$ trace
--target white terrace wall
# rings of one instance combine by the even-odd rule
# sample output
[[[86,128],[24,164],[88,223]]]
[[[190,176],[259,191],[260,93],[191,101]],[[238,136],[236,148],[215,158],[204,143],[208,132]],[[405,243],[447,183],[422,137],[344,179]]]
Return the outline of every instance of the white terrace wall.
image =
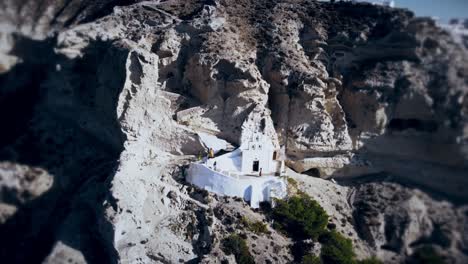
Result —
[[[261,201],[271,201],[272,195],[277,198],[284,198],[286,195],[286,184],[284,180],[277,177],[269,176],[256,177],[236,176],[230,176],[224,175],[209,168],[202,164],[192,163],[188,170],[187,181],[196,186],[219,195],[223,195],[240,197],[249,202],[253,208],[258,208]]]

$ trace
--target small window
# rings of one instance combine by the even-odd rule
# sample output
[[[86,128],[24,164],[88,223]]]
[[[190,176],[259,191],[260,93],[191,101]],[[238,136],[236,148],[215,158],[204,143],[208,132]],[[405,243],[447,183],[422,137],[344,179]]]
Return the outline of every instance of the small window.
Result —
[[[255,145],[252,145],[252,150],[255,150]]]
[[[259,141],[259,136],[257,136],[256,139],[256,141]]]
[[[273,154],[273,160],[276,160],[277,158],[277,151],[274,151]]]
[[[262,148],[262,146],[260,145],[258,145],[258,149],[261,150]]]

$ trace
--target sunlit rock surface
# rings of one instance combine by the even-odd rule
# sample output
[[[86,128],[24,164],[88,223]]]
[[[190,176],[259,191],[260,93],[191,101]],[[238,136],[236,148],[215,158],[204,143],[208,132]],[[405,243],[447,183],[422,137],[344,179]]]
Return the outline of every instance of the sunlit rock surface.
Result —
[[[70,261],[80,263],[174,263],[194,260],[206,263],[234,259],[220,251],[220,239],[240,227],[239,215],[261,220],[265,217],[237,199],[223,198],[194,189],[185,183],[183,168],[205,150],[198,133],[212,134],[238,147],[243,121],[255,109],[270,113],[273,122],[272,137],[276,137],[289,166],[301,174],[288,173],[300,183],[299,188],[314,197],[326,210],[339,231],[352,238],[359,258],[375,255],[389,263],[406,261],[420,247],[431,244],[452,263],[467,263],[468,242],[466,224],[468,153],[468,70],[466,45],[428,19],[415,17],[409,11],[365,4],[283,0],[147,1],[6,1],[0,3],[0,215],[0,258],[6,263],[56,263]],[[294,258],[287,249],[292,241],[270,228],[271,235],[259,237],[245,230],[249,248],[257,262],[288,263]],[[312,176],[337,179],[338,184]]]

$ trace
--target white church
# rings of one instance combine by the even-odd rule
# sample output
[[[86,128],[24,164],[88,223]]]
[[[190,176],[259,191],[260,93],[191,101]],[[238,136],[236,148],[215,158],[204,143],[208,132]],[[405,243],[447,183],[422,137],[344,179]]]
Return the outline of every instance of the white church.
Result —
[[[277,177],[285,175],[285,167],[278,141],[269,113],[265,109],[255,108],[243,123],[240,143],[240,147],[233,151],[217,157],[212,158],[208,158],[190,165],[187,172],[187,181],[195,185],[208,191],[223,195],[240,197],[249,202],[253,208],[258,208],[260,202],[266,201],[271,202],[272,198],[285,198],[287,191],[285,178]],[[200,138],[207,148],[212,148],[218,150],[223,148],[223,141],[213,136],[201,135]]]
[[[395,6],[395,1],[393,0],[379,0],[375,1],[365,0],[348,0],[346,1],[350,1],[354,3],[361,2],[369,2],[375,5],[387,6],[390,7],[394,8]]]

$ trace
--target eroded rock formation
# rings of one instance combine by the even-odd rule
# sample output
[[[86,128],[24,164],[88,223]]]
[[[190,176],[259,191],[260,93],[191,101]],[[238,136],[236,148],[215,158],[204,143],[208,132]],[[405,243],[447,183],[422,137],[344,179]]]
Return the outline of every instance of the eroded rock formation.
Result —
[[[454,263],[466,262],[466,214],[458,205],[467,203],[468,133],[468,67],[465,47],[429,19],[416,18],[409,11],[365,4],[283,0],[155,1],[72,1],[3,1],[0,5],[0,119],[3,125],[0,135],[0,257],[7,262],[56,263],[61,261],[130,263],[173,262],[199,260],[207,263],[226,258],[218,246],[222,237],[237,227],[240,214],[262,221],[262,216],[238,201],[211,196],[194,190],[184,182],[182,167],[204,150],[196,132],[210,133],[238,146],[241,136],[241,125],[252,110],[270,114],[276,135],[290,166],[299,172],[315,176],[339,178],[351,186],[344,187],[319,179],[297,175],[304,191],[314,196],[332,217],[332,223],[355,243],[359,258],[376,255],[388,262],[406,260],[422,244],[436,245]],[[246,231],[249,247],[257,261],[285,263],[294,258],[285,248],[292,242],[271,229],[272,234],[259,237]],[[377,180],[360,184],[349,178],[363,175]],[[387,175],[397,183],[382,183],[377,175]],[[432,194],[402,186],[410,183]],[[446,201],[434,201],[434,193]]]

